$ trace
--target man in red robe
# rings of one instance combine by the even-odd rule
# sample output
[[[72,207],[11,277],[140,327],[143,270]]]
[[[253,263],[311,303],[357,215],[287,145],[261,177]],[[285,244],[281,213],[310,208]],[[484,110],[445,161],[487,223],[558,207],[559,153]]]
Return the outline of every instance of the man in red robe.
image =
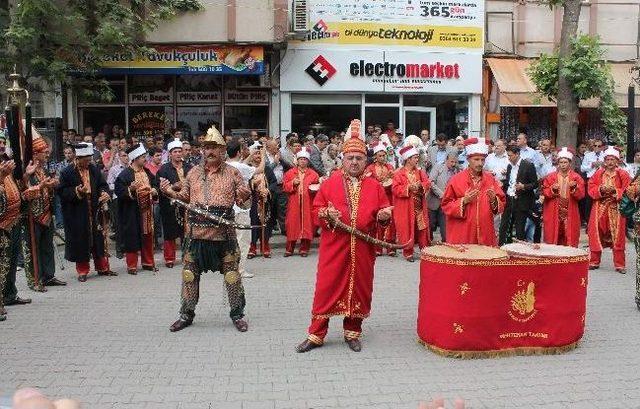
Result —
[[[429,223],[426,193],[430,190],[431,182],[425,172],[417,167],[419,159],[419,152],[414,146],[406,146],[399,151],[404,161],[404,166],[395,172],[392,186],[394,209],[394,223],[396,228],[398,243],[407,243],[403,251],[403,255],[407,261],[414,262],[414,248],[416,241],[420,249],[429,245]]]
[[[585,195],[585,183],[581,175],[573,171],[573,153],[565,147],[558,152],[558,170],[547,175],[544,179],[542,185],[542,193],[544,197],[543,212],[543,220],[544,226],[543,230],[545,243],[577,247],[579,243],[581,222],[578,203]]]
[[[296,351],[302,353],[322,346],[328,330],[329,318],[336,315],[343,315],[344,340],[352,351],[357,352],[361,350],[360,338],[362,321],[370,314],[373,285],[373,278],[375,258],[375,249],[374,245],[340,229],[331,227],[327,220],[336,219],[367,234],[374,234],[378,223],[388,223],[391,217],[391,212],[384,189],[374,178],[365,176],[364,172],[367,160],[366,146],[363,140],[359,138],[359,121],[353,121],[350,136],[343,146],[343,164],[342,169],[335,171],[321,186],[314,200],[313,207],[314,220],[322,228],[311,324],[308,328],[308,338],[296,347]]]
[[[483,170],[486,157],[488,153],[488,145],[484,139],[470,138],[465,141],[465,148],[468,165],[467,169],[455,175],[451,178],[442,198],[441,205],[445,217],[446,233],[447,242],[454,244],[478,244],[490,246],[496,246],[497,242],[494,224],[494,216],[503,212],[505,204],[505,195],[499,183],[491,173]]]
[[[378,142],[373,148],[373,156],[374,162],[369,165],[365,170],[365,175],[370,175],[376,179],[381,184],[384,189],[390,204],[393,204],[392,182],[394,170],[393,166],[388,161],[387,156],[387,145],[382,142]],[[392,221],[385,226],[380,225],[376,232],[376,238],[391,243],[395,243],[395,229]],[[387,249],[387,254],[393,257],[397,255],[395,249]],[[376,255],[383,255],[383,247],[376,247]]]
[[[630,175],[618,166],[620,156],[618,150],[610,146],[604,153],[604,167],[597,170],[588,182],[588,194],[593,199],[593,203],[588,226],[589,245],[591,252],[590,269],[598,269],[600,265],[602,249],[606,247],[612,247],[614,266],[617,272],[625,274],[625,231],[626,219],[618,210],[619,203],[625,190],[630,182]]]
[[[296,242],[300,240],[300,256],[306,257],[310,248],[311,241],[313,237],[314,228],[312,224],[311,208],[312,204],[311,193],[309,189],[310,185],[319,183],[319,176],[314,170],[309,168],[309,162],[310,154],[306,149],[302,149],[296,154],[297,166],[287,171],[283,177],[283,190],[288,196],[288,203],[286,211],[285,227],[287,240],[284,256],[288,257],[294,254]]]

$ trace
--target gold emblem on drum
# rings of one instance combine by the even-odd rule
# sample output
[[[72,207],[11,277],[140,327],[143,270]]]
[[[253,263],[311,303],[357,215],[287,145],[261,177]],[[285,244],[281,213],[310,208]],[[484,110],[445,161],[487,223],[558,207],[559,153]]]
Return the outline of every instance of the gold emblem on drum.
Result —
[[[195,277],[194,273],[190,270],[187,269],[183,270],[182,275],[183,280],[185,283],[189,283],[194,281]]]
[[[454,322],[453,325],[453,332],[456,333],[463,333],[464,329],[464,327],[460,324]]]
[[[459,286],[460,288],[460,294],[463,295],[470,289],[469,283],[465,282]]]
[[[511,308],[508,312],[509,316],[516,321],[521,322],[526,322],[532,319],[536,315],[537,311],[535,308],[535,284],[533,281],[528,283],[526,289],[521,289],[514,294],[511,299]],[[519,288],[524,286],[524,282],[520,279],[517,284]]]

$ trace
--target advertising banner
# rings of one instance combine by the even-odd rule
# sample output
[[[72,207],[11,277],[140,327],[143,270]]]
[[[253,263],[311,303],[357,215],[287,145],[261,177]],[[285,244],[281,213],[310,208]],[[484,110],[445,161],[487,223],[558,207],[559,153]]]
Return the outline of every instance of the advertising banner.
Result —
[[[111,55],[104,58],[102,74],[214,74],[237,75],[260,75],[264,73],[264,50],[262,46],[252,46],[155,46],[153,51],[141,56],[134,56],[123,54]]]
[[[458,49],[474,50],[481,54],[484,46],[484,0],[468,0],[464,1],[444,0],[309,0],[310,20],[311,28],[306,40],[298,42],[295,46],[308,47],[325,44],[348,45],[357,44],[408,47],[429,47],[430,51]]]
[[[296,49],[289,52],[282,63],[281,90],[295,92],[323,91],[382,92],[405,93],[481,93],[482,60],[477,55],[429,52],[419,53],[407,51],[311,50]]]

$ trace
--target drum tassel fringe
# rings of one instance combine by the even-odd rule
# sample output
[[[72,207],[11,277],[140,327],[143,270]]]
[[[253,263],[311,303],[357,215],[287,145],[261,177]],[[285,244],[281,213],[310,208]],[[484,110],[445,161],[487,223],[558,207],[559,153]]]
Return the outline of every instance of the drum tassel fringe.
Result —
[[[477,351],[456,351],[443,349],[430,345],[418,338],[417,342],[436,354],[446,357],[452,358],[467,359],[492,358],[515,356],[540,355],[556,355],[570,351],[578,347],[579,341],[564,346],[554,347],[524,347],[512,348],[501,350]]]

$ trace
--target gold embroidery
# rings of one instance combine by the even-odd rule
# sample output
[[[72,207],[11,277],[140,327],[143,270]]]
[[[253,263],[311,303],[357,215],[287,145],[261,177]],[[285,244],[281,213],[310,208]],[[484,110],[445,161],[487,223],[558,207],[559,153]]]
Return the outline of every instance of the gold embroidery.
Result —
[[[576,263],[589,261],[589,255],[569,257],[547,258],[520,258],[498,259],[487,260],[467,259],[457,259],[421,254],[421,260],[442,264],[465,266],[479,266],[483,267],[492,266],[514,266],[543,265],[553,265],[571,263]]]
[[[191,270],[185,269],[182,273],[183,278],[183,282],[188,283],[193,282],[195,278],[195,276],[193,272]]]
[[[466,282],[461,285],[460,286],[460,291],[461,295],[464,295],[470,288],[469,284]]]
[[[586,277],[582,277],[581,280],[581,284],[579,284],[583,287],[586,287]]]
[[[344,337],[349,340],[354,340],[359,339],[359,338],[361,334],[360,332],[352,331],[348,330],[344,330]]]
[[[359,180],[354,181],[347,177],[348,198],[350,206],[350,219],[352,228],[356,227],[357,212],[358,212],[361,188],[361,181]],[[350,237],[350,268],[349,283],[347,303],[347,316],[353,316],[352,312],[351,304],[355,279],[356,259],[356,237],[352,234]]]
[[[240,277],[240,273],[237,271],[230,271],[223,275],[226,283],[231,285],[236,283],[239,281]]]
[[[308,340],[313,343],[317,345],[322,345],[323,343],[323,339],[313,334],[309,334],[308,336]]]
[[[459,324],[454,322],[453,325],[453,332],[456,333],[462,333],[464,332],[464,328],[463,325]]]

